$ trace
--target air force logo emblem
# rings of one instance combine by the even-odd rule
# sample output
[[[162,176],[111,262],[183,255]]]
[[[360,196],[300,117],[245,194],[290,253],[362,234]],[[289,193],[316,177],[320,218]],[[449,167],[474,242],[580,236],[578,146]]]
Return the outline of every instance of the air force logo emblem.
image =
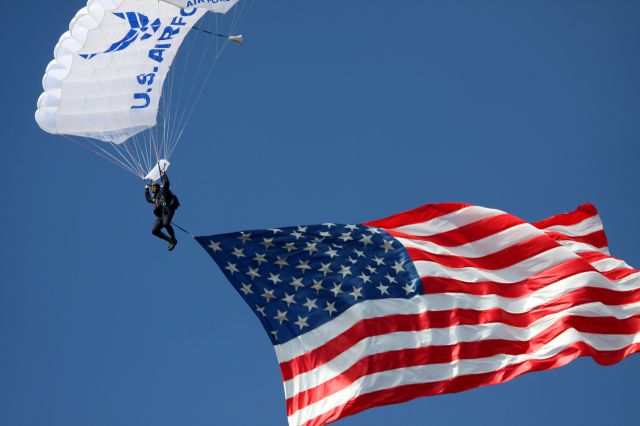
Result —
[[[135,12],[114,12],[113,15],[123,20],[129,21],[130,29],[122,39],[114,43],[106,50],[102,52],[87,54],[80,54],[80,56],[88,60],[93,58],[98,55],[108,53],[122,51],[126,49],[131,45],[138,40],[142,41],[150,38],[157,32],[161,25],[160,19],[158,18],[151,23],[149,18],[145,15]]]

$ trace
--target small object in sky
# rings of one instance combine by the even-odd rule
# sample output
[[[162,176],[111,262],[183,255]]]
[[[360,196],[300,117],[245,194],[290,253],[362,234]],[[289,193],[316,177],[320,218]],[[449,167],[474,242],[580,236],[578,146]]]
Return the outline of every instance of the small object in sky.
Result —
[[[233,42],[239,45],[243,44],[243,36],[241,35],[232,35],[228,37],[229,41]]]

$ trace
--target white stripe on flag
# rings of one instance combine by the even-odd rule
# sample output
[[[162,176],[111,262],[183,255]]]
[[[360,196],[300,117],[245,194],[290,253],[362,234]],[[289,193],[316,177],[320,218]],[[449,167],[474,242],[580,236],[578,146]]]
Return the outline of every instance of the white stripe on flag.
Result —
[[[427,221],[399,227],[393,230],[418,236],[429,236],[453,230],[465,225],[470,224],[479,220],[495,216],[501,214],[505,213],[498,210],[475,206],[466,207],[451,213]]]
[[[534,353],[517,355],[498,355],[491,357],[457,361],[447,364],[434,364],[398,369],[376,373],[360,378],[349,386],[315,403],[308,406],[289,417],[289,424],[302,424],[336,407],[343,405],[356,396],[384,389],[391,389],[402,385],[426,383],[446,380],[451,378],[497,371],[512,365],[521,363],[528,360],[543,359],[550,359],[572,344],[579,342],[585,343],[599,351],[606,351],[624,348],[632,344],[640,342],[640,334],[628,335],[617,335],[613,338],[607,335],[581,334],[570,328]]]

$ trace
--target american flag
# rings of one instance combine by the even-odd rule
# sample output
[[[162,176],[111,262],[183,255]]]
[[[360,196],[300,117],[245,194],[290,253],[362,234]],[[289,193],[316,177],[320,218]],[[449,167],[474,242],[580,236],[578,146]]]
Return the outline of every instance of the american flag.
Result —
[[[640,350],[640,274],[623,261],[610,256],[601,221],[594,205],[582,205],[575,211],[532,224],[499,210],[459,203],[429,204],[385,219],[358,225],[322,224],[196,237],[261,321],[275,347],[284,382],[288,422],[292,426],[319,426],[375,406],[398,403],[419,397],[461,391],[480,386],[504,382],[524,373],[560,367],[581,356],[589,356],[602,365],[615,363]]]

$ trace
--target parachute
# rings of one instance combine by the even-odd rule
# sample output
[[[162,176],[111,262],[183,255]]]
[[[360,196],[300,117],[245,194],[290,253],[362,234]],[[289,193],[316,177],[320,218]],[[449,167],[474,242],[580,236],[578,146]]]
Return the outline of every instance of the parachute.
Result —
[[[172,153],[181,138],[195,105],[221,54],[228,42],[241,44],[242,35],[230,35],[241,20],[244,9],[236,5],[241,0],[88,0],[88,4],[77,13],[55,47],[54,58],[46,68],[42,84],[44,90],[38,100],[35,115],[36,122],[44,131],[69,138],[141,178],[153,178],[159,175],[153,168],[167,167]],[[182,44],[189,46],[177,61],[178,52]],[[193,30],[197,22],[204,31]],[[213,25],[212,31],[205,30]]]

